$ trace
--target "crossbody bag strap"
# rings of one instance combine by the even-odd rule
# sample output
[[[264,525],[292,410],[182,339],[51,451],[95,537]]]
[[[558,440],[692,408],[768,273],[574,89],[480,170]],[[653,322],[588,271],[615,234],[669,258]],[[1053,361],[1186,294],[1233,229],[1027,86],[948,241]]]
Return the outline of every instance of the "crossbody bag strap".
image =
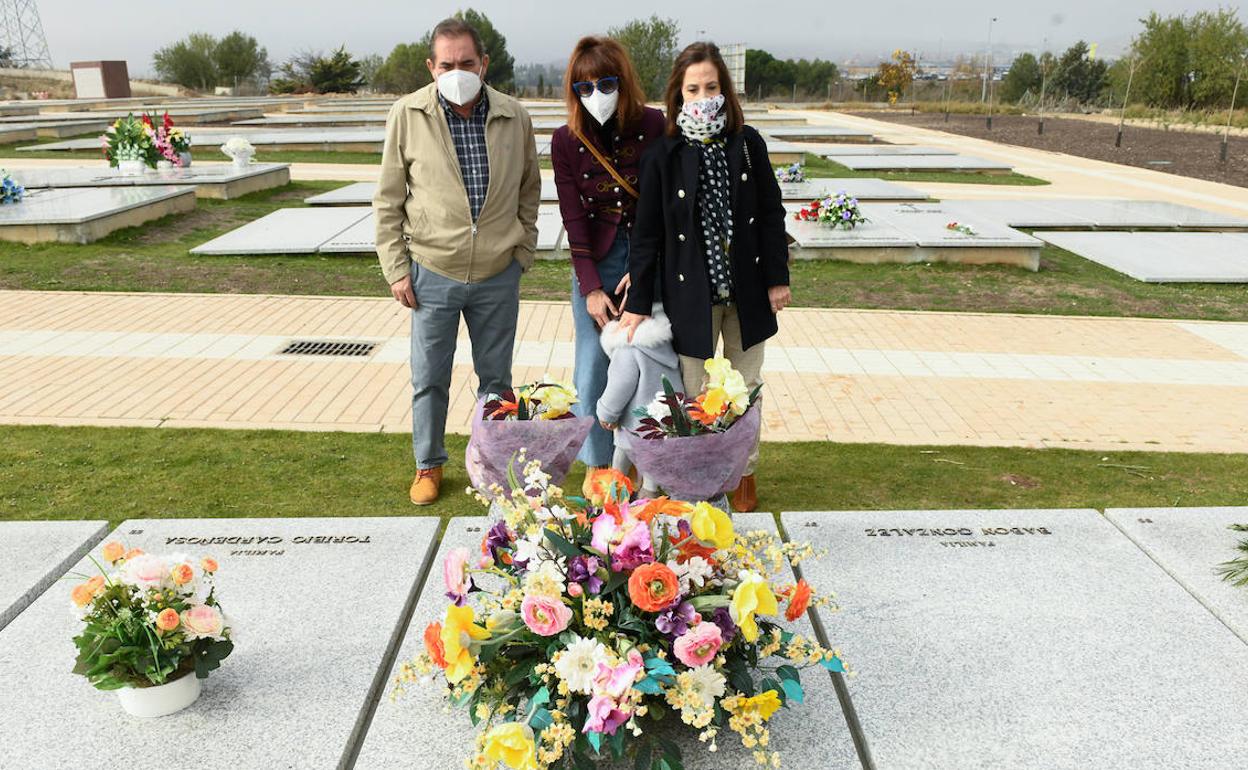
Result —
[[[639,198],[639,193],[619,172],[611,161],[603,155],[593,143],[588,141],[576,127],[569,126],[576,137],[624,190],[635,199]]]

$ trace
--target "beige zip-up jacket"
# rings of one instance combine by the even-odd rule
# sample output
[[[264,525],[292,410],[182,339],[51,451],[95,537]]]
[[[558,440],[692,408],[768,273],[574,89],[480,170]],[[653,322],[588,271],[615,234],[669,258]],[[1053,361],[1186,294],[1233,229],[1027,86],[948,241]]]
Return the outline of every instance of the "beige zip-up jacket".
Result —
[[[534,260],[537,238],[536,222],[541,191],[540,171],[530,116],[516,100],[486,86],[489,103],[485,132],[490,175],[486,199],[474,225],[452,137],[433,83],[396,101],[388,115],[379,183],[373,201],[375,215],[377,253],[386,281],[392,284],[410,274],[410,262],[460,283],[477,283],[499,274],[516,259],[526,271]]]

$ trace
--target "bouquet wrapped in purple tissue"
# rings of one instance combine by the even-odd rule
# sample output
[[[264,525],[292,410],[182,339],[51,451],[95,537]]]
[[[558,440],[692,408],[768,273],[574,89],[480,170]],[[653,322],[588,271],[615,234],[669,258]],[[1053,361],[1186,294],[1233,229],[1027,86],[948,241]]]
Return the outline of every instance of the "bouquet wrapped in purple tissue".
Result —
[[[758,440],[761,424],[761,412],[758,404],[754,404],[725,431],[683,436],[671,436],[648,440],[637,438],[630,443],[629,456],[639,472],[673,497],[688,500],[710,500],[733,491],[738,485],[747,465],[750,454]]]
[[[522,449],[529,460],[540,460],[544,471],[550,475],[552,484],[562,483],[595,421],[593,417],[577,417],[568,412],[556,418],[532,417],[528,419],[502,418],[498,409],[490,409],[499,402],[498,396],[488,395],[479,400],[474,410],[470,438],[465,455],[465,465],[472,486],[486,495],[493,484],[509,489],[508,468],[516,454]],[[505,410],[517,401],[503,401]]]

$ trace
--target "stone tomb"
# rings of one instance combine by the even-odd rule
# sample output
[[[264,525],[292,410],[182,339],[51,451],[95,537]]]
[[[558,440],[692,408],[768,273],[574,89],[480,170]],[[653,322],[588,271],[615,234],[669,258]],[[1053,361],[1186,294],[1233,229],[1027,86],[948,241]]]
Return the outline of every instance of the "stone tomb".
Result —
[[[787,203],[788,218],[785,229],[793,241],[790,251],[795,259],[832,259],[867,264],[890,263],[910,263],[919,261],[917,241],[914,237],[882,219],[875,218],[850,230],[842,229],[816,223],[796,220],[792,217],[802,206]]]
[[[941,156],[957,155],[953,150],[925,146],[907,145],[872,144],[860,146],[850,145],[836,148],[827,152],[826,156],[835,160],[835,156],[847,155],[852,156],[885,156],[908,155]]]
[[[73,565],[109,531],[104,521],[0,521],[0,628],[1,630]]]
[[[889,172],[967,172],[993,174],[1009,174],[1014,169],[1008,164],[975,157],[959,155],[876,155],[860,156],[825,154],[829,159],[856,171]]]
[[[1233,768],[1248,750],[1248,647],[1095,510],[983,511],[784,513],[781,519],[789,538],[830,550],[830,557],[801,565],[810,584],[836,592],[841,612],[825,619],[825,627],[857,674],[846,683],[876,768],[1118,769]]]
[[[248,193],[280,186],[288,183],[290,178],[289,164],[255,163],[241,168],[229,163],[193,164],[189,167],[164,170],[150,170],[139,176],[123,176],[105,165],[85,167],[45,167],[17,172],[16,179],[28,189],[96,187],[126,187],[160,185],[192,185],[198,198],[232,199]]]
[[[1109,509],[1104,515],[1210,611],[1248,644],[1248,587],[1235,586],[1222,579],[1217,570],[1219,565],[1244,555],[1237,548],[1238,543],[1248,538],[1248,533],[1230,530],[1232,524],[1248,526],[1248,508],[1242,507],[1210,508]]]
[[[871,133],[855,129],[822,125],[783,126],[774,124],[760,126],[756,125],[767,137],[783,141],[800,142],[853,143],[870,143],[876,140]],[[747,123],[756,124],[760,121],[756,118],[747,118]]]
[[[186,186],[157,185],[148,187],[51,189],[29,190],[21,203],[0,207],[0,239],[25,243],[57,242],[85,244],[94,241],[118,229],[137,225],[172,214],[194,210],[196,200],[194,188]]]
[[[321,253],[356,254],[374,254],[376,250],[376,226],[371,207],[364,218],[323,243],[316,250]],[[539,207],[537,224],[538,230],[537,253],[539,258],[558,258],[558,253],[563,247],[563,238],[564,234],[561,217],[556,206],[544,205]]]
[[[448,602],[440,572],[441,561],[450,548],[465,546],[475,553],[491,522],[487,517],[460,517],[451,520],[386,685],[386,693],[377,706],[354,767],[360,770],[372,770],[402,765],[440,770],[461,767],[474,748],[475,732],[464,709],[455,709],[443,714],[444,703],[436,685],[413,687],[394,698],[394,679],[401,664],[424,651],[423,632],[428,623],[442,619]],[[843,718],[831,676],[820,668],[803,670],[804,705],[778,711],[770,722],[772,749],[780,751],[785,767],[815,770],[860,768],[850,733]],[[743,749],[736,734],[726,730],[718,737],[718,751],[712,754],[694,738],[682,742],[682,761],[687,770],[735,770],[755,767],[751,753]],[[734,519],[737,531],[763,529],[776,531],[770,514],[735,514]],[[604,770],[632,770],[632,761],[621,764],[602,762]],[[809,621],[804,618],[791,626],[808,636],[812,631]]]
[[[1045,241],[1079,256],[1144,282],[1248,283],[1248,233],[1120,232],[1044,232],[1037,235]]]
[[[81,626],[70,606],[68,586],[48,591],[0,633],[0,713],[4,713],[6,767],[55,767],[128,768],[163,765],[197,764],[187,756],[210,757],[213,766],[239,768],[342,768],[383,685],[407,613],[426,569],[438,526],[437,517],[386,518],[134,520],[123,523],[111,537],[153,553],[184,553],[193,559],[212,554],[221,564],[215,585],[227,615],[237,631],[235,651],[205,683],[201,699],[183,712],[155,720],[136,719],[123,712],[114,693],[98,691],[70,671],[77,653],[71,639]]]
[[[920,261],[968,264],[1010,264],[1034,271],[1039,270],[1039,256],[1042,244],[1040,240],[995,221],[978,221],[971,223],[975,231],[975,235],[968,235],[948,228],[948,223],[957,218],[942,204],[918,204],[905,203],[896,205],[884,204],[864,204],[861,208],[864,215],[870,219],[884,221],[913,237],[918,245]]]
[[[966,217],[985,217],[1016,227],[1031,229],[1092,230],[1162,230],[1211,231],[1248,231],[1248,219],[1221,214],[1170,202],[1104,199],[1054,198],[1028,199],[949,201],[947,205]]]

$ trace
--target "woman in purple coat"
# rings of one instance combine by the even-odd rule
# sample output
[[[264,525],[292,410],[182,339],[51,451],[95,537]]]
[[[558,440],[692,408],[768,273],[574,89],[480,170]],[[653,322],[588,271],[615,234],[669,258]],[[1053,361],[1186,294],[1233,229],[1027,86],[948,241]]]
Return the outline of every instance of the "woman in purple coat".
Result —
[[[582,38],[574,48],[564,77],[568,122],[554,133],[551,146],[552,166],[573,267],[572,295],[575,341],[574,383],[580,400],[574,409],[579,416],[592,416],[606,384],[609,360],[599,343],[600,329],[619,315],[629,284],[629,237],[635,217],[640,160],[647,147],[665,132],[666,122],[662,112],[646,106],[644,92],[628,54],[619,43],[606,37],[591,36]],[[595,423],[578,457],[591,469],[609,466],[613,458],[613,436]]]

